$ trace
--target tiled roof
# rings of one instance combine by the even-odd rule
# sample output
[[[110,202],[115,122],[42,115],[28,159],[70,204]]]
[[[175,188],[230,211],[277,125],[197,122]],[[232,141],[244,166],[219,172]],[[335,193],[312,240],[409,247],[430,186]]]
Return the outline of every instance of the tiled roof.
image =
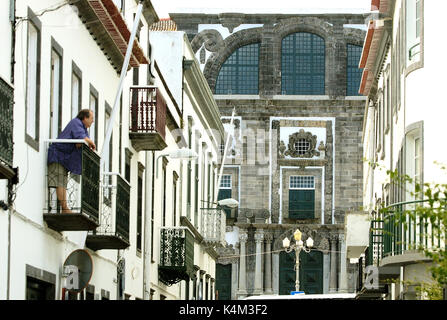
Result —
[[[155,23],[150,26],[150,31],[177,31],[177,26],[175,22],[173,20],[169,19],[161,19],[161,20]]]

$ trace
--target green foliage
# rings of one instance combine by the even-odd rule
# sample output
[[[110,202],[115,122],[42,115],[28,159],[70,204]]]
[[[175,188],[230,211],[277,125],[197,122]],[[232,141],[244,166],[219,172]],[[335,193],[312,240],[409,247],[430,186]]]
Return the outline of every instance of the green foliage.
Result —
[[[430,269],[431,275],[434,281],[433,285],[425,284],[421,284],[419,288],[420,293],[425,295],[428,299],[437,299],[442,296],[442,288],[447,286],[447,252],[444,244],[447,234],[447,184],[421,184],[417,181],[415,181],[407,175],[400,175],[397,171],[386,171],[391,182],[395,187],[404,189],[415,201],[411,203],[404,203],[395,205],[385,208],[382,202],[380,210],[383,217],[392,214],[396,217],[394,223],[403,225],[405,231],[418,224],[422,231],[421,241],[411,249],[416,249],[422,252],[433,261],[433,265]],[[442,167],[444,171],[447,168]]]

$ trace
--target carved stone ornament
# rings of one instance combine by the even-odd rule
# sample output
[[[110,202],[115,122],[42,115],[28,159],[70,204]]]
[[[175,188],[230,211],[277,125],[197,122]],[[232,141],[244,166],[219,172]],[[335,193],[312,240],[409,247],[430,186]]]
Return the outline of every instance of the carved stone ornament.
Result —
[[[286,156],[290,156],[294,158],[311,158],[315,156],[319,156],[320,152],[316,151],[317,137],[316,135],[311,135],[313,134],[309,132],[305,132],[302,128],[300,131],[293,134],[289,136],[289,140],[288,149],[285,153]],[[299,150],[296,146],[304,141],[307,148],[304,150]]]
[[[279,151],[279,158],[284,158],[286,150],[287,150],[287,148],[284,142],[284,141],[281,140],[280,142]]]
[[[211,52],[217,52],[223,45],[223,39],[221,34],[216,30],[210,29],[206,29],[208,30],[204,30],[195,36],[193,40],[191,41],[191,45],[194,52],[195,53],[201,48],[204,43],[205,45],[205,49]]]

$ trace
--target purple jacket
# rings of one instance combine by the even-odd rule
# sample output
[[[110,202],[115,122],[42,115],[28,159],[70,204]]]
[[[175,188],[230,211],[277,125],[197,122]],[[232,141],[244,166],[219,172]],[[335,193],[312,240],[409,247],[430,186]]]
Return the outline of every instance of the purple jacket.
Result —
[[[81,148],[77,148],[75,143],[52,143],[48,150],[48,164],[53,163],[59,163],[72,173],[80,175],[82,171],[82,162],[81,164],[82,157],[81,152]],[[73,118],[67,125],[61,133],[59,134],[58,139],[83,139],[89,136],[87,129],[79,118]]]

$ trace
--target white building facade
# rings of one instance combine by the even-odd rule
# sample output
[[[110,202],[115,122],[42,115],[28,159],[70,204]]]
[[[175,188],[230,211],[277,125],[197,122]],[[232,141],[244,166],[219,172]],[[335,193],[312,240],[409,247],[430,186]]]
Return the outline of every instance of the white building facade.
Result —
[[[363,137],[364,162],[363,205],[370,213],[371,224],[369,246],[363,259],[366,266],[377,267],[379,285],[376,289],[363,290],[365,298],[369,294],[390,299],[412,299],[421,298],[414,289],[422,284],[432,282],[429,267],[433,264],[422,252],[415,250],[423,238],[432,238],[431,225],[424,231],[421,226],[424,221],[418,220],[411,223],[405,228],[400,223],[395,230],[385,230],[392,218],[390,213],[380,214],[379,209],[384,208],[397,212],[401,209],[410,210],[415,201],[424,200],[423,193],[414,195],[414,183],[399,185],[391,180],[386,170],[395,171],[401,176],[408,175],[412,180],[421,184],[430,183],[446,183],[446,175],[440,164],[446,164],[447,154],[439,145],[445,114],[439,94],[442,90],[441,74],[445,67],[442,63],[442,51],[436,37],[439,32],[439,22],[446,5],[440,2],[417,0],[402,0],[400,1],[372,1],[373,17],[369,23],[369,29],[365,40],[360,67],[364,69],[360,92],[369,98],[365,110]],[[435,246],[437,240],[429,240],[425,247]],[[438,244],[444,247],[445,239],[440,238]],[[385,279],[393,279],[397,282],[386,284]],[[404,202],[408,205],[396,205]]]
[[[79,1],[71,5],[50,0],[42,1],[8,1],[2,4],[1,28],[7,48],[1,52],[2,107],[14,88],[13,107],[2,112],[2,133],[11,148],[2,149],[1,162],[0,199],[4,205],[0,211],[0,251],[6,254],[0,263],[0,299],[160,299],[213,299],[216,254],[213,248],[219,241],[207,240],[202,234],[200,207],[196,204],[189,220],[187,214],[187,170],[189,162],[199,173],[198,188],[192,189],[189,195],[212,202],[208,190],[217,179],[217,148],[223,129],[217,107],[183,35],[174,39],[180,50],[169,62],[157,57],[155,47],[168,45],[163,39],[149,45],[150,25],[159,20],[150,2],[145,1],[121,96],[115,104],[122,67],[138,1]],[[47,187],[47,148],[79,110],[86,108],[94,111],[95,119],[88,133],[97,146],[96,152],[82,146],[82,175],[68,178],[67,199],[73,214],[59,213],[54,189]],[[180,230],[180,237],[192,239],[192,260],[171,271],[160,259],[161,236],[163,228]],[[72,279],[63,264],[88,263],[93,271],[86,276],[87,283],[76,293],[67,293],[67,278]],[[194,162],[169,157],[172,152],[192,145],[199,156]],[[181,75],[172,81],[166,63],[175,63],[182,66],[173,73]],[[78,262],[66,259],[76,251],[84,256]],[[110,119],[113,119],[111,140],[105,141]],[[188,145],[187,135],[187,128],[191,128],[195,142]],[[4,121],[3,112],[13,118],[13,129]],[[15,18],[15,31],[9,20],[8,12]],[[183,68],[183,60],[189,61],[189,68]],[[11,67],[15,58],[13,73]]]

